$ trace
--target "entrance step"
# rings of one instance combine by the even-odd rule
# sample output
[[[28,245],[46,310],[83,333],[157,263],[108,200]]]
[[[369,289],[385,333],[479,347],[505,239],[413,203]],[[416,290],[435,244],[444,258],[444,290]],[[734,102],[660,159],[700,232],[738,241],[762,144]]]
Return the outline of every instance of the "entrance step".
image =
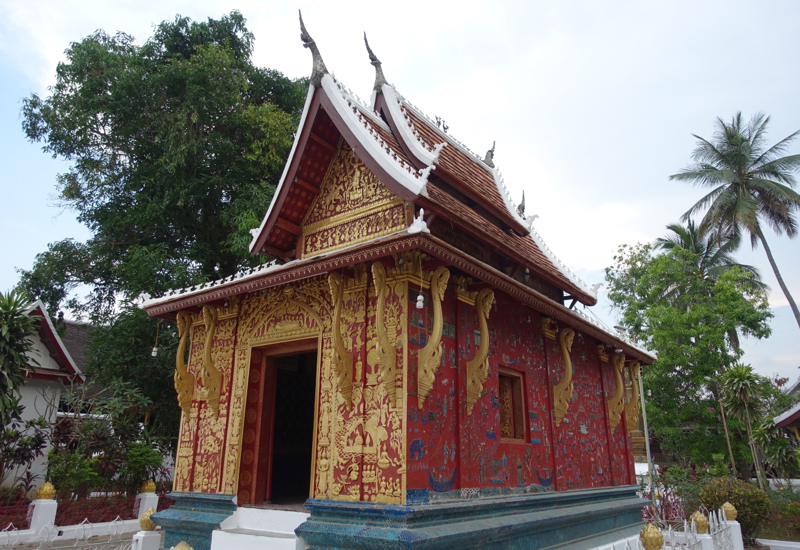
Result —
[[[294,530],[308,518],[310,514],[298,512],[240,507],[234,514],[223,522],[220,529],[212,532],[211,550],[227,550],[233,548],[237,550],[260,550],[267,548],[278,550],[305,550],[306,547],[302,540],[296,537]]]

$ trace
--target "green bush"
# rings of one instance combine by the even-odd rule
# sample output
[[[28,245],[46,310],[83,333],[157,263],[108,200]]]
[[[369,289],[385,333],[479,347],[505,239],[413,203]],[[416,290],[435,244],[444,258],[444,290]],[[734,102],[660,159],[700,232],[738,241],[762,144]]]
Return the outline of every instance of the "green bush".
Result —
[[[163,460],[161,454],[146,443],[130,443],[125,454],[125,461],[118,470],[118,482],[119,486],[130,494],[135,494],[144,482],[150,479],[155,479]]]
[[[771,505],[769,498],[766,493],[749,483],[727,477],[716,479],[707,484],[700,494],[700,500],[710,510],[717,510],[727,501],[734,505],[738,513],[737,520],[741,525],[743,538],[747,541],[753,538],[760,525],[769,517]]]
[[[48,467],[47,478],[57,489],[61,500],[71,500],[73,493],[80,499],[85,498],[89,491],[103,485],[105,479],[99,474],[99,462],[97,458],[87,458],[76,453],[60,454],[55,448],[51,448],[48,457]]]

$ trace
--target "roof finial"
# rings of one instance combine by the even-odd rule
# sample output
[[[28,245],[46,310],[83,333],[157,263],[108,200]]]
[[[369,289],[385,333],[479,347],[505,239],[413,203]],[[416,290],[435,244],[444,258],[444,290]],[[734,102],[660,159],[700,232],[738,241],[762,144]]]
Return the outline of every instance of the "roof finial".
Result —
[[[523,189],[521,203],[517,206],[517,211],[520,217],[524,218],[525,206],[525,194]]]
[[[496,142],[493,142],[493,144],[492,148],[488,151],[487,152],[485,157],[483,161],[485,164],[492,168],[496,167],[495,166],[493,162],[493,154],[494,156]]]
[[[371,63],[375,67],[376,73],[375,82],[373,87],[376,92],[380,92],[382,90],[382,86],[387,83],[382,70],[381,63],[375,55],[368,44],[366,32],[364,34],[364,39]]]
[[[322,76],[328,72],[323,60],[314,40],[311,37],[306,29],[302,18],[302,14],[299,9],[300,17],[301,37],[304,47],[310,49],[312,53],[313,65],[312,74],[310,80],[311,84],[315,87],[320,87]]]

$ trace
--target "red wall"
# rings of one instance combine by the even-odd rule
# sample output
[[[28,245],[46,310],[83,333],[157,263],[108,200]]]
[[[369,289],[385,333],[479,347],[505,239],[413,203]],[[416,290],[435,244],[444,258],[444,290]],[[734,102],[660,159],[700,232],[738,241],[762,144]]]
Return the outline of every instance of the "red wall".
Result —
[[[498,292],[488,320],[490,341],[489,356],[490,374],[484,385],[485,392],[468,416],[466,409],[466,364],[475,354],[479,329],[475,307],[456,299],[453,285],[449,285],[443,305],[444,328],[442,361],[433,387],[420,410],[416,393],[417,353],[425,344],[432,325],[429,291],[424,291],[426,309],[416,310],[415,304],[419,289],[409,288],[409,381],[407,454],[408,464],[407,488],[434,492],[482,490],[518,487],[528,491],[566,490],[628,484],[633,460],[624,419],[620,421],[610,441],[608,435],[607,402],[615,391],[616,385],[610,363],[600,362],[596,349],[597,341],[577,331],[570,356],[573,363],[573,398],[562,424],[556,428],[550,392],[563,376],[564,362],[558,343],[542,335],[540,314]],[[523,373],[526,427],[524,443],[500,438],[500,416],[498,398],[498,370],[500,366]]]

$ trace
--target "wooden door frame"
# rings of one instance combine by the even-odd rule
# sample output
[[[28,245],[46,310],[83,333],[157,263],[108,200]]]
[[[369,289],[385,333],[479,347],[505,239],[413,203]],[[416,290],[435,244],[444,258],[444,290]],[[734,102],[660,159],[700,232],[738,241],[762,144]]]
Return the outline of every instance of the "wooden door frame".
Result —
[[[315,379],[314,412],[314,425],[312,439],[312,457],[309,484],[309,498],[313,497],[313,477],[316,460],[315,446],[317,435],[319,384],[319,375],[322,359],[322,333],[316,333],[270,341],[258,342],[251,345],[251,353],[256,350],[262,355],[260,372],[263,380],[259,394],[259,425],[256,434],[256,442],[253,460],[252,488],[258,487],[261,476],[266,475],[264,501],[271,500],[273,447],[274,439],[275,407],[277,387],[277,369],[274,361],[280,357],[317,352],[317,361]],[[268,462],[264,471],[258,467],[263,453],[268,453]],[[268,441],[261,441],[267,424],[269,425],[267,437]],[[258,498],[256,494],[251,494],[251,503]],[[269,413],[265,415],[265,407],[270,407]],[[269,376],[271,383],[268,389],[267,382]],[[270,395],[265,394],[271,389]]]

